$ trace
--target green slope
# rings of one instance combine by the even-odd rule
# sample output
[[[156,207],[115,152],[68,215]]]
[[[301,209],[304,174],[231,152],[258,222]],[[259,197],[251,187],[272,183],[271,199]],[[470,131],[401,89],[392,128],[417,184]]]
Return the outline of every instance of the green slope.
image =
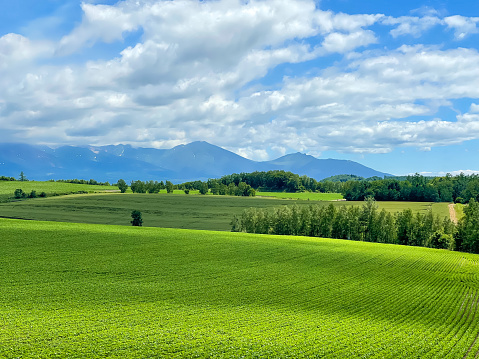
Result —
[[[296,204],[301,206],[313,204],[326,205],[332,203],[337,206],[352,205],[362,206],[363,202],[330,202],[295,200],[296,201],[269,198],[189,195],[181,194],[119,194],[108,194],[74,195],[61,197],[41,198],[0,204],[0,217],[21,218],[26,219],[105,224],[130,225],[130,215],[132,210],[141,210],[144,221],[144,226],[229,231],[231,227],[230,223],[234,215],[240,215],[244,210],[251,207],[268,208]],[[448,215],[447,203],[434,204],[430,203],[396,202],[378,202],[379,208],[394,212],[409,208],[416,212],[429,210],[432,206],[434,214],[438,214],[442,217]]]
[[[478,332],[478,256],[448,251],[327,239],[267,236],[220,232],[9,220],[0,220],[0,357],[117,358],[175,357],[226,358],[236,357],[345,358],[363,357],[378,358],[474,358],[479,351]]]
[[[88,192],[118,191],[118,187],[114,186],[91,185],[44,181],[0,181],[0,202],[5,201],[13,196],[16,189],[22,189],[25,193],[29,194],[32,190],[36,191],[38,196],[41,192],[45,192],[49,195],[56,194],[67,194],[81,191]]]

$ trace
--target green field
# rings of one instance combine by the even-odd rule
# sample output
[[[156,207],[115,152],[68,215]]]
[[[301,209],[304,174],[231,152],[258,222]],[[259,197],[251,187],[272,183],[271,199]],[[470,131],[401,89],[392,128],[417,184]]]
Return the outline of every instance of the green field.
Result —
[[[25,193],[29,194],[32,190],[36,191],[38,196],[42,191],[49,195],[55,194],[67,194],[82,191],[92,193],[92,192],[111,191],[115,190],[118,191],[118,187],[114,186],[89,185],[83,184],[77,184],[57,182],[42,181],[38,182],[34,181],[0,181],[0,202],[4,201],[10,197],[13,197],[14,191],[17,189],[22,189]]]
[[[246,209],[252,207],[267,208],[296,204],[301,206],[313,204],[326,205],[332,203],[337,206],[352,205],[362,205],[362,202],[355,202],[295,201],[270,198],[243,197],[227,196],[171,194],[125,194],[110,193],[106,194],[74,195],[60,197],[40,198],[0,204],[0,217],[85,223],[130,225],[130,215],[132,210],[141,210],[145,226],[230,231],[230,223],[234,215],[239,215]],[[425,211],[432,208],[434,214],[439,214],[442,218],[449,215],[446,203],[437,204],[421,202],[416,203],[406,202],[378,202],[379,208],[394,212],[410,207],[414,212]]]
[[[479,352],[478,277],[479,256],[441,250],[340,240],[170,229],[25,221],[0,219],[0,358],[175,358],[476,358]]]
[[[272,197],[284,199],[299,199],[303,200],[326,201],[330,201],[343,199],[342,195],[338,193],[329,193],[307,192],[290,193],[284,192],[261,192],[257,191],[255,196],[266,197]]]

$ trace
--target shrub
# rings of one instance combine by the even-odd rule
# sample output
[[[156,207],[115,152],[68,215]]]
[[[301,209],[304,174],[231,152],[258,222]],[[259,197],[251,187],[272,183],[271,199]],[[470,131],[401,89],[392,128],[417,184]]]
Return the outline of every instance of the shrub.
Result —
[[[132,226],[142,226],[143,221],[142,218],[141,212],[137,210],[133,210],[131,213],[132,220],[131,222]]]
[[[26,193],[21,189],[16,189],[14,192],[14,197],[17,199],[26,198]]]

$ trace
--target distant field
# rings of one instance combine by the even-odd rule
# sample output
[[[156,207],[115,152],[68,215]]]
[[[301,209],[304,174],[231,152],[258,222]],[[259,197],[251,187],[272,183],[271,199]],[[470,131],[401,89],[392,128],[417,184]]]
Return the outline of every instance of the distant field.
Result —
[[[275,192],[256,192],[256,196],[269,197],[273,197],[285,199],[297,199],[306,200],[325,201],[329,201],[343,199],[342,195],[338,193],[324,193],[302,192],[297,193]]]
[[[476,358],[479,352],[478,329],[479,256],[470,254],[423,248],[328,239],[169,229],[24,221],[0,219],[0,358],[283,358]]]
[[[344,201],[330,202],[295,201],[273,198],[241,197],[227,196],[171,194],[129,194],[110,193],[106,194],[74,195],[59,197],[41,198],[0,204],[0,216],[6,217],[67,222],[126,225],[130,225],[130,215],[132,210],[141,210],[145,226],[230,231],[230,223],[234,215],[239,215],[246,209],[251,207],[268,208],[296,204],[300,206],[308,206],[312,204],[327,205],[331,203],[336,206],[362,205],[362,202],[348,202]],[[442,217],[449,215],[446,202],[441,204],[404,202],[378,202],[379,208],[394,212],[409,208],[416,212],[425,211],[431,208]]]
[[[94,192],[112,190],[118,190],[118,187],[114,186],[102,186],[96,185],[76,184],[56,182],[40,181],[39,182],[35,181],[0,181],[0,202],[10,197],[13,197],[14,191],[17,189],[21,189],[28,194],[33,190],[37,191],[37,195],[43,192],[50,194],[56,193],[61,194],[73,193],[79,191]]]

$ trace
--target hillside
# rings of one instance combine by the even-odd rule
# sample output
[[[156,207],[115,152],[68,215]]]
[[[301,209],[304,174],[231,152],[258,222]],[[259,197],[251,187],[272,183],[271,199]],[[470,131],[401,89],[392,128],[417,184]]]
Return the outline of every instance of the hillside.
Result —
[[[388,175],[351,161],[328,159],[320,159],[304,154],[291,154],[272,161],[260,162],[253,161],[206,142],[194,142],[189,144],[177,146],[171,149],[134,148],[128,145],[104,146],[87,146],[83,147],[65,146],[54,149],[44,146],[37,146],[22,144],[0,144],[0,175],[17,177],[22,170],[31,179],[40,180],[77,178],[82,179],[93,179],[103,182],[108,181],[113,183],[123,177],[128,182],[132,180],[169,180],[175,183],[212,178],[216,178],[233,173],[276,170],[283,170],[311,177],[320,180],[326,177],[341,174],[351,174],[367,177]]]
[[[61,222],[82,222],[80,223],[130,225],[130,214],[134,208],[142,211],[144,222],[144,226],[229,231],[231,230],[231,221],[234,215],[240,216],[244,210],[252,207],[259,208],[274,208],[279,206],[296,204],[309,207],[312,203],[324,206],[332,203],[336,206],[362,206],[362,202],[322,202],[318,201],[279,199],[253,197],[219,196],[208,195],[208,196],[177,194],[129,194],[109,193],[105,194],[80,195],[42,198],[6,203],[0,203],[0,217],[19,218],[33,220],[45,220]],[[450,214],[446,203],[379,202],[379,208],[394,213],[410,207],[414,213],[420,212],[424,213],[431,209],[435,215],[439,215],[441,219]],[[40,186],[27,188],[37,189],[40,193]],[[10,195],[14,192],[10,185]],[[0,200],[2,191],[0,182]]]
[[[213,358],[240,357],[341,358],[364,357],[387,358],[476,358],[479,351],[477,332],[479,321],[477,298],[478,284],[477,255],[430,249],[337,240],[271,236],[184,230],[8,220],[0,219],[1,243],[0,262],[0,314],[3,319],[0,328],[0,357],[77,357],[100,358],[190,357]]]

